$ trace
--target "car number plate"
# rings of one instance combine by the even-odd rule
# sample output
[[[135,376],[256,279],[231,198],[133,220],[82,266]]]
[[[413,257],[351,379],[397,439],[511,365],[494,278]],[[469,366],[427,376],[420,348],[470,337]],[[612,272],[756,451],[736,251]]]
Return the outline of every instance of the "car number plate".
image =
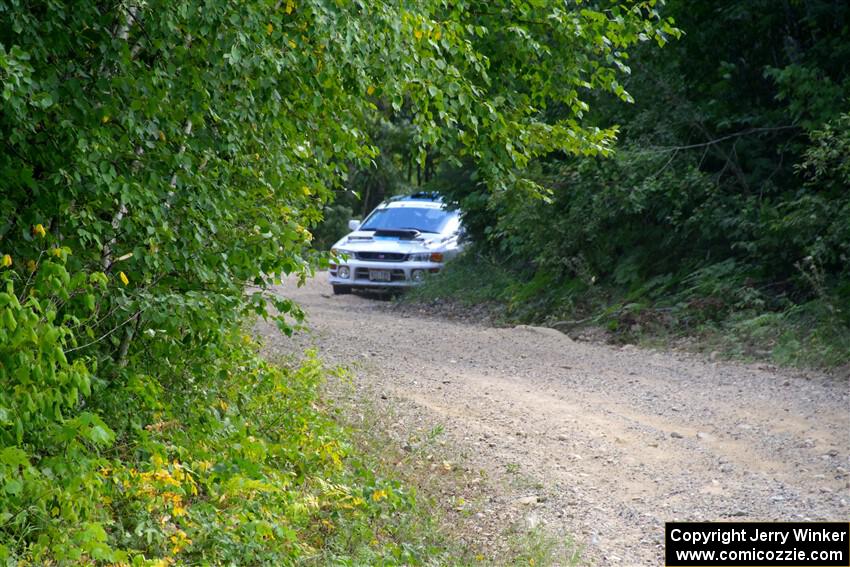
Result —
[[[370,281],[376,281],[391,282],[391,272],[388,270],[369,270],[369,277]]]

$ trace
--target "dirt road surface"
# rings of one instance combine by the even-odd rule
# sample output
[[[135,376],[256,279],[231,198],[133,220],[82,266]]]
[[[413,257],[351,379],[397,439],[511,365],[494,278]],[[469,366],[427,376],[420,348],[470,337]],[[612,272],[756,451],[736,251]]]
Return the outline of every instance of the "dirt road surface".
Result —
[[[278,292],[299,301],[307,312],[312,332],[289,341],[267,326],[260,328],[273,348],[286,351],[313,345],[330,362],[355,366],[360,395],[379,396],[388,409],[398,413],[398,427],[443,425],[448,442],[460,448],[470,467],[500,479],[515,472],[530,482],[492,485],[491,493],[475,517],[487,545],[499,546],[499,524],[520,519],[558,536],[570,536],[582,547],[585,560],[598,565],[663,565],[663,523],[674,520],[847,520],[850,516],[850,394],[847,379],[753,365],[713,362],[699,356],[576,342],[553,330],[537,328],[496,328],[399,311],[393,303],[354,295],[332,296],[321,274],[301,289],[288,282]]]

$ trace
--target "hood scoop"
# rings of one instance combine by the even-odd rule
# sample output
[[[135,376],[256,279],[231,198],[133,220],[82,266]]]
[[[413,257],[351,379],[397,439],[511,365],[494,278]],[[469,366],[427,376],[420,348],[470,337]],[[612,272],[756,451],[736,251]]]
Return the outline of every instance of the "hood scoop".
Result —
[[[398,238],[401,240],[413,240],[419,237],[421,233],[415,229],[379,229],[374,232],[374,237],[393,237]]]

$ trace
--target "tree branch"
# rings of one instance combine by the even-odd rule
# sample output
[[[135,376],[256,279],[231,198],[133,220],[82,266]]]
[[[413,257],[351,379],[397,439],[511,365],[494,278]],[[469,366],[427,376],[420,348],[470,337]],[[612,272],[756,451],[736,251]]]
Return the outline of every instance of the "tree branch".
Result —
[[[653,153],[676,152],[682,150],[710,147],[725,141],[753,134],[787,130],[801,128],[797,125],[784,125],[786,126],[769,127],[751,128],[701,143],[681,146],[675,146],[659,148],[655,148],[645,151],[648,153]]]
[[[94,345],[102,341],[131,321],[138,317],[141,311],[137,311],[127,319],[115,327],[111,329],[100,337],[90,342],[80,346],[75,347],[65,350],[65,354],[86,348]]]

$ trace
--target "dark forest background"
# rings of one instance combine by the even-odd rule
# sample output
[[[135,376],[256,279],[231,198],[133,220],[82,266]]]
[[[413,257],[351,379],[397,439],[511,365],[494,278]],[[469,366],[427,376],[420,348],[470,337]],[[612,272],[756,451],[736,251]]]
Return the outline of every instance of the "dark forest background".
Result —
[[[424,161],[415,151],[410,123],[397,117],[374,124],[385,155],[371,167],[355,171],[349,187],[361,197],[344,196],[330,212],[325,238],[331,242],[348,216],[365,214],[384,197],[419,185],[439,189],[463,209],[468,229],[476,245],[454,269],[459,286],[453,285],[451,272],[429,294],[458,294],[461,281],[479,280],[479,289],[463,292],[473,300],[502,302],[512,318],[549,321],[589,319],[626,338],[649,328],[701,333],[708,326],[722,325],[737,340],[760,342],[759,348],[789,362],[819,361],[835,364],[848,358],[847,329],[850,313],[850,4],[831,0],[774,0],[699,2],[671,0],[664,9],[684,34],[661,49],[648,44],[632,53],[629,78],[624,85],[635,101],[628,105],[609,93],[593,97],[588,118],[600,127],[619,125],[618,143],[614,155],[586,157],[553,153],[531,164],[532,179],[545,190],[498,191],[484,184],[473,165],[456,166],[429,153]],[[568,114],[571,109],[553,106],[542,109],[552,120]]]

